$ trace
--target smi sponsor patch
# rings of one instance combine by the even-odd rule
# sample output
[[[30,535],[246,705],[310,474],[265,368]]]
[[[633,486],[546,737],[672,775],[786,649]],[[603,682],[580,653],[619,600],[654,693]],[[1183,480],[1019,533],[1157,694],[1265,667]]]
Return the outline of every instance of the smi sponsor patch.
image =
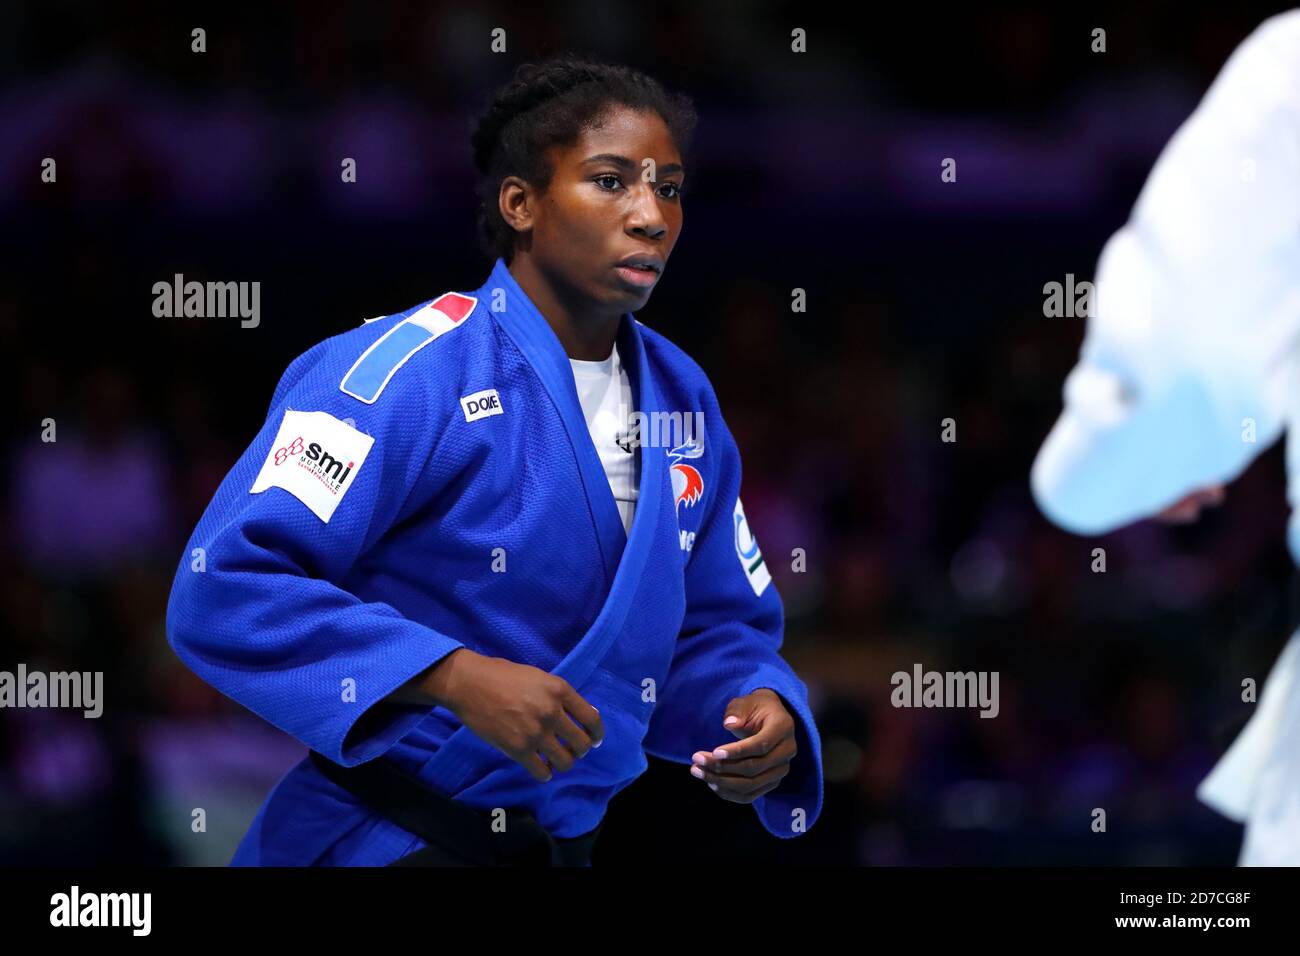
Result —
[[[256,494],[275,486],[286,490],[308,506],[323,522],[328,523],[343,496],[356,480],[356,476],[375,440],[326,412],[304,412],[289,410],[285,415],[265,462],[249,492]]]

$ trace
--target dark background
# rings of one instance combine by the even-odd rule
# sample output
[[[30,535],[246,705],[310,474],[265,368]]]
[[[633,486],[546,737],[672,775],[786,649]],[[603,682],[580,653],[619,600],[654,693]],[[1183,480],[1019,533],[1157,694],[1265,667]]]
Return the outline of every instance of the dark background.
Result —
[[[0,863],[224,864],[269,788],[303,753],[301,746],[198,681],[173,655],[163,634],[166,597],[186,539],[218,482],[263,421],[275,382],[291,359],[322,338],[453,289],[476,288],[491,265],[475,248],[469,129],[488,95],[520,62],[568,49],[634,65],[694,97],[702,122],[688,165],[687,223],[665,278],[640,318],[679,343],[709,371],[745,460],[744,502],[787,608],[786,656],[810,685],[823,739],[827,793],[821,820],[797,841],[768,837],[750,808],[722,802],[679,766],[659,764],[612,803],[596,863],[827,862],[866,864],[1224,864],[1234,862],[1241,831],[1195,801],[1194,788],[1249,714],[1240,681],[1263,681],[1291,622],[1281,454],[1267,452],[1198,526],[1173,529],[1146,523],[1094,541],[1055,531],[1028,496],[1028,466],[1060,407],[1060,384],[1076,357],[1084,320],[1043,317],[1044,283],[1091,277],[1103,241],[1123,223],[1152,162],[1236,45],[1278,5],[1114,5],[863,13],[802,3],[446,3],[292,3],[238,12],[155,3],[7,5],[0,19],[0,347],[6,372],[0,546],[0,669],[104,670],[104,717],[50,709],[0,711]],[[999,671],[1002,712],[893,709],[889,675],[912,668]],[[244,330],[237,319],[155,319],[152,283],[186,279],[261,282],[261,326]],[[342,157],[357,159],[358,183],[340,183]],[[790,53],[792,28],[808,30],[808,53]],[[490,53],[490,30],[506,28],[508,52]],[[45,156],[58,160],[57,184],[39,180]],[[193,27],[207,29],[207,53],[190,52]],[[190,832],[192,808],[207,810],[207,833]],[[1107,29],[1107,52],[1090,52],[1092,28]],[[943,158],[957,159],[957,183],[940,182]],[[1107,833],[1091,831],[1093,807],[1107,809]],[[1106,548],[1107,573],[1092,573],[1093,547]],[[957,442],[940,442],[942,419],[956,419]],[[793,288],[806,289],[807,312],[790,312]],[[40,441],[43,419],[56,419],[57,443]],[[791,571],[791,549],[806,549],[807,571]]]

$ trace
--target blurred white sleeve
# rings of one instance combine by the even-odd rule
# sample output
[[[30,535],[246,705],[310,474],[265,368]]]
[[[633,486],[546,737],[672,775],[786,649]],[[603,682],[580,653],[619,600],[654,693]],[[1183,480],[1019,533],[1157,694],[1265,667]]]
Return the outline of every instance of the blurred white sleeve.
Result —
[[[1199,486],[1232,480],[1279,436],[1300,386],[1296,355],[1300,340],[1300,11],[1268,19],[1233,53],[1199,106],[1162,151],[1126,225],[1109,239],[1098,262],[1095,298],[1079,360],[1064,386],[1065,408],[1039,452],[1031,473],[1031,491],[1045,515],[1068,531],[1099,534],[1160,511]]]

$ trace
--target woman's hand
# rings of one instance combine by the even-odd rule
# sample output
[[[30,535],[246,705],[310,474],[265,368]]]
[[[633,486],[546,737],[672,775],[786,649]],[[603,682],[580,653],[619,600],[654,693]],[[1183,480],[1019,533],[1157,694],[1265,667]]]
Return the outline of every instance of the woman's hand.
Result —
[[[1155,520],[1168,524],[1185,524],[1193,522],[1199,517],[1202,508],[1206,506],[1217,506],[1225,500],[1225,488],[1220,485],[1210,485],[1195,490],[1177,502],[1153,516]]]
[[[539,781],[551,780],[552,770],[566,772],[593,747],[600,747],[605,733],[598,711],[581,697],[567,681],[538,668],[500,658],[484,656],[460,647],[438,663],[423,679],[420,686],[440,704],[452,711],[469,729],[526,768]]]
[[[774,690],[763,688],[729,702],[722,724],[741,740],[735,743],[724,744],[711,752],[702,751],[695,753],[692,774],[708,783],[718,796],[731,802],[750,803],[777,787],[789,771],[791,760],[798,754],[795,738],[796,723]]]

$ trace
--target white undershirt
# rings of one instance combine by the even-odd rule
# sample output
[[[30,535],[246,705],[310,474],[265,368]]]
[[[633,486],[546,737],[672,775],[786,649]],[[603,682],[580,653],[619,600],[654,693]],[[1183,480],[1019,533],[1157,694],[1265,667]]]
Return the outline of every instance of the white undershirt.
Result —
[[[636,446],[628,444],[627,437],[633,405],[632,393],[629,378],[615,346],[607,360],[597,361],[570,360],[577,392],[594,446],[597,450],[626,532],[630,533],[637,495],[639,463]],[[617,443],[620,438],[629,446],[626,450]]]

